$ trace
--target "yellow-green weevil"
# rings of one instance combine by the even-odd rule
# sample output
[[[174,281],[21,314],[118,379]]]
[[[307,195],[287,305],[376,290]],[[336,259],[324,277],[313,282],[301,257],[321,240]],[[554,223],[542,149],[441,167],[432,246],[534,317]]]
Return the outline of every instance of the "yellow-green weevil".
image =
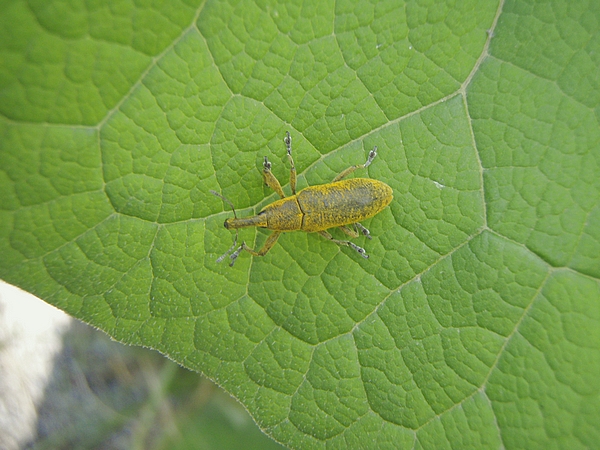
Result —
[[[356,170],[368,167],[377,155],[377,146],[370,151],[367,160],[364,164],[352,166],[340,173],[331,183],[307,187],[296,194],[296,170],[292,156],[290,132],[287,132],[284,139],[291,168],[290,173],[290,185],[293,195],[286,198],[278,179],[271,173],[271,164],[265,155],[262,172],[265,183],[282,198],[264,207],[255,217],[238,218],[233,204],[222,195],[211,190],[213,194],[225,200],[232,207],[234,218],[225,219],[224,226],[228,229],[236,229],[236,234],[232,247],[216,261],[220,262],[231,253],[231,267],[243,249],[255,256],[263,256],[273,247],[282,232],[299,230],[307,232],[315,232],[337,244],[351,247],[363,257],[369,258],[364,249],[349,241],[343,241],[334,238],[325,230],[336,227],[355,239],[359,236],[358,231],[370,239],[370,232],[358,222],[375,215],[384,209],[393,199],[393,191],[388,185],[380,181],[364,178],[342,179]],[[246,227],[260,227],[269,229],[274,231],[267,239],[260,251],[251,250],[244,241],[236,250],[238,235],[237,229]],[[353,225],[353,230],[346,225]]]

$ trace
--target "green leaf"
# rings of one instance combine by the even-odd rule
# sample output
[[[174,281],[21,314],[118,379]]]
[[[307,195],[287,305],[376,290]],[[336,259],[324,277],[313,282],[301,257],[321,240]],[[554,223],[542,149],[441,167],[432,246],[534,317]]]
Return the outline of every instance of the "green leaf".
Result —
[[[306,2],[200,1],[111,3],[14,0],[0,4],[0,278],[19,286],[126,343],[151,347],[216,381],[244,404],[264,431],[289,447],[434,448],[586,448],[600,442],[600,133],[600,5],[592,0],[421,2]],[[300,187],[330,182],[343,168],[364,162],[367,151],[377,144],[380,153],[364,175],[387,182],[395,192],[391,206],[365,223],[374,239],[357,241],[371,256],[367,260],[314,234],[289,233],[262,259],[242,253],[233,269],[214,260],[231,246],[232,233],[221,225],[232,213],[209,190],[218,190],[232,200],[241,216],[253,214],[277,197],[263,183],[260,171],[265,154],[287,193],[289,170],[282,138],[290,130]],[[270,232],[246,228],[239,237],[257,248]]]

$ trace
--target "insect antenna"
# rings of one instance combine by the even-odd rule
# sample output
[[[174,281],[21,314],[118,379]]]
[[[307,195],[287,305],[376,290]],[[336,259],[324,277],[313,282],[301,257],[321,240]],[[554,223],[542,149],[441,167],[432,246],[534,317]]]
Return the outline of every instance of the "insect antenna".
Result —
[[[236,212],[234,207],[233,203],[224,196],[221,194],[213,190],[210,190],[210,193],[220,198],[230,205],[231,208],[233,212],[235,218],[237,218]]]
[[[238,235],[239,230],[237,228],[236,232],[232,246],[226,252],[215,261],[218,263],[222,262],[228,255],[234,251],[237,245]],[[236,212],[233,203],[221,194],[213,190],[209,190],[212,194],[220,198],[224,201],[229,204],[233,212],[235,218],[237,218]],[[231,256],[232,261],[230,266],[233,266],[233,263],[237,257],[242,247],[241,245],[237,250],[237,252],[234,252]]]

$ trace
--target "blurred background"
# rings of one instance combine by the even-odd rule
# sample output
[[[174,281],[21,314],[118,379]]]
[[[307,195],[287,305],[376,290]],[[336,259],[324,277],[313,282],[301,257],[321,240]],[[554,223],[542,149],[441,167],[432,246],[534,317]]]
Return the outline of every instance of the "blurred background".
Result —
[[[174,363],[153,350],[127,346],[111,340],[106,334],[78,321],[31,295],[0,281],[0,450],[31,449],[277,449],[283,448],[263,434],[242,406],[211,381]]]

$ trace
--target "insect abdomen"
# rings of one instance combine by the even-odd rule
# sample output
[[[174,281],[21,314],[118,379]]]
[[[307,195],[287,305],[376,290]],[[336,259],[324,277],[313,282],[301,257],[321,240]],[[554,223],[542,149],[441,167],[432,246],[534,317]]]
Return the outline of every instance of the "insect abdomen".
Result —
[[[376,214],[388,205],[393,197],[392,189],[386,184],[377,180],[362,178],[355,178],[323,185],[319,185],[306,188],[297,194],[297,201],[304,215],[301,229],[308,232],[320,231],[335,227],[359,222]]]

